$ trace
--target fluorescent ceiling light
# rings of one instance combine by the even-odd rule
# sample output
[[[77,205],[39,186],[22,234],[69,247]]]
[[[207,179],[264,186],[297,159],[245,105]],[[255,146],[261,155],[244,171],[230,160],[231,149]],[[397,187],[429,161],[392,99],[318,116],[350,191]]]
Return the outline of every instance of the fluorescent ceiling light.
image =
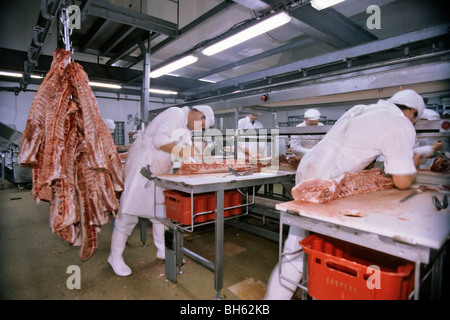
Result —
[[[94,82],[89,82],[89,84],[90,86],[99,87],[115,89],[121,89],[121,87],[120,85],[104,83]]]
[[[14,77],[21,78],[22,76],[22,74],[21,73],[17,73],[9,72],[0,71],[0,75],[3,76]]]
[[[0,75],[3,76],[14,77],[18,78],[22,78],[22,74],[20,73],[10,72],[0,71]],[[38,79],[40,79],[44,78],[42,76],[34,75],[30,75],[31,78]]]
[[[173,91],[157,89],[149,89],[149,92],[154,93],[164,94],[171,95],[175,95],[179,93],[175,91]]]
[[[216,83],[217,81],[210,80],[206,79],[199,79],[199,81],[201,81],[211,83]]]
[[[234,46],[269,31],[279,27],[289,22],[292,18],[285,12],[281,12],[266,19],[242,31],[219,42],[208,47],[201,52],[204,54],[210,56]]]
[[[318,10],[321,10],[339,3],[344,1],[346,0],[311,0],[310,2],[313,7]]]
[[[150,78],[156,78],[174,71],[191,64],[195,63],[198,59],[198,57],[191,55],[185,57],[175,61],[154,71],[150,72]]]

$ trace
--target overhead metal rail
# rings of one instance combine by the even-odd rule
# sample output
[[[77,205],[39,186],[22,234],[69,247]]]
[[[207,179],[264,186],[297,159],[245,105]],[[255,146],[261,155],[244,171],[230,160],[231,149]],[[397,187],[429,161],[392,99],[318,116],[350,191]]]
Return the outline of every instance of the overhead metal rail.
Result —
[[[24,69],[19,87],[14,89],[16,96],[21,91],[25,91],[30,81],[30,77],[34,69],[37,65],[41,50],[50,31],[53,23],[56,17],[64,0],[41,0],[41,6],[40,13],[37,24],[33,28],[33,35],[32,40],[27,52],[28,54],[28,59],[24,63]]]
[[[177,24],[155,17],[145,14],[140,13],[134,10],[111,4],[105,1],[95,0],[90,3],[84,11],[87,14],[101,18],[118,22],[145,30],[152,31],[162,34],[174,37],[174,36],[178,36],[178,28]]]
[[[269,79],[284,74],[295,72],[301,74],[309,69],[346,62],[359,57],[373,54],[377,54],[411,45],[414,43],[447,35],[449,31],[450,24],[444,24],[404,34],[385,39],[373,41],[349,48],[307,59],[244,75],[232,78],[198,88],[194,90],[189,90],[182,93],[187,99],[190,96],[197,97],[201,94],[205,94],[209,92],[215,95],[221,90],[231,87],[235,88],[250,82],[265,79]]]

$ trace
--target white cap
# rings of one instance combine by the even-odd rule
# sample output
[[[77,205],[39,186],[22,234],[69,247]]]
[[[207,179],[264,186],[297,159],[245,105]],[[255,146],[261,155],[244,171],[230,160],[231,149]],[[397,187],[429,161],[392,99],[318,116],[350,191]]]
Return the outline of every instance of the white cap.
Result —
[[[416,92],[413,90],[409,89],[405,89],[398,92],[394,94],[391,98],[386,101],[388,101],[392,103],[406,106],[410,108],[418,110],[419,117],[420,116],[421,116],[425,108],[425,104],[422,97]]]
[[[205,120],[205,129],[208,129],[214,125],[215,117],[214,118],[214,113],[211,107],[206,105],[200,105],[196,106],[193,106],[192,109],[195,109],[201,112],[205,115],[206,119]]]
[[[104,121],[108,128],[111,134],[112,133],[113,133],[115,129],[116,126],[114,121],[111,119],[104,119]]]
[[[304,114],[304,118],[307,118],[311,120],[319,120],[321,115],[321,114],[318,110],[314,109],[307,109]]]

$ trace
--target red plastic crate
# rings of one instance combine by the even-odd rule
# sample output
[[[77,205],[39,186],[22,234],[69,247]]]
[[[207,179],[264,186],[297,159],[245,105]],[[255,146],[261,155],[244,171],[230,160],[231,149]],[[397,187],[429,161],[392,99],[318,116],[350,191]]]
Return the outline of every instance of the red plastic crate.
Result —
[[[329,300],[405,300],[414,287],[414,264],[408,261],[370,249],[332,238],[315,234],[303,239],[300,244],[308,255],[308,294],[316,299]],[[380,270],[375,273],[367,267],[376,265]],[[379,289],[373,286],[379,284]]]
[[[166,217],[170,219],[185,225],[191,225],[191,195],[183,192],[171,190],[165,190],[164,192],[166,209]],[[208,193],[194,194],[193,199],[193,204],[194,214],[209,211],[215,211],[215,193],[213,192]],[[238,190],[232,190],[224,192],[224,208],[241,205],[242,203],[242,197]],[[201,215],[194,217],[194,223],[204,222],[215,219],[215,212]],[[228,217],[232,215],[237,215],[241,213],[241,207],[224,211],[224,217]]]

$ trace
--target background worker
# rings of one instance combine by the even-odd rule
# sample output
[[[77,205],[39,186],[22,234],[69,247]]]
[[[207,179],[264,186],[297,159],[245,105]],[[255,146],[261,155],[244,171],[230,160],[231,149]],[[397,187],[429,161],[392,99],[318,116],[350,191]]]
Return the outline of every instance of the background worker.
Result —
[[[407,189],[414,183],[416,175],[416,169],[424,159],[423,155],[414,154],[414,150],[416,135],[414,124],[425,108],[424,100],[414,90],[403,90],[398,92],[388,100],[379,100],[376,104],[355,106],[342,115],[333,127],[315,147],[305,155],[299,165],[296,175],[296,185],[311,178],[322,178],[340,181],[346,172],[354,173],[363,170],[379,156],[384,155],[385,160],[384,167],[386,173],[392,175],[394,186],[400,189]],[[303,253],[299,251],[299,241],[305,237],[304,230],[296,227],[290,227],[289,234],[284,244],[284,252],[298,252],[291,255],[286,255],[281,262],[283,275],[297,284],[302,277],[303,267]],[[279,275],[279,266],[277,265],[272,272],[266,292],[266,299],[290,299],[296,289],[296,285],[281,279]]]
[[[299,157],[298,161],[316,144],[312,141],[303,139],[300,137],[296,136],[291,138],[290,143],[290,148],[292,152],[293,152],[295,156]],[[307,109],[304,114],[304,121],[297,125],[296,127],[317,126],[323,126],[323,123],[319,122],[321,114],[317,109]]]
[[[239,152],[238,157],[239,159],[246,158],[246,159],[253,158],[257,159],[262,152],[264,151],[268,144],[259,143],[257,137],[253,137],[247,138],[251,141],[247,142],[238,141],[238,148]],[[250,129],[262,129],[263,125],[257,119],[259,114],[255,113],[252,113],[243,118],[238,121],[238,130],[242,131]],[[244,156],[242,158],[242,151],[244,152]]]
[[[187,107],[180,108],[172,107],[161,113],[152,120],[144,131],[139,133],[129,150],[125,166],[125,182],[120,201],[120,216],[116,219],[111,241],[111,252],[108,258],[108,262],[118,276],[127,276],[132,273],[131,268],[124,263],[123,253],[128,237],[132,232],[140,217],[149,218],[152,223],[152,232],[155,245],[157,249],[157,258],[165,260],[164,233],[164,225],[154,219],[155,216],[161,218],[165,218],[165,210],[163,190],[155,185],[154,181],[144,177],[141,173],[142,168],[149,168],[152,174],[165,174],[172,173],[173,160],[178,157],[189,157],[194,155],[190,132],[200,121],[202,129],[207,129],[214,125],[214,114],[210,106],[195,106],[191,109]],[[183,144],[190,147],[182,148]],[[189,154],[183,154],[187,149]]]

